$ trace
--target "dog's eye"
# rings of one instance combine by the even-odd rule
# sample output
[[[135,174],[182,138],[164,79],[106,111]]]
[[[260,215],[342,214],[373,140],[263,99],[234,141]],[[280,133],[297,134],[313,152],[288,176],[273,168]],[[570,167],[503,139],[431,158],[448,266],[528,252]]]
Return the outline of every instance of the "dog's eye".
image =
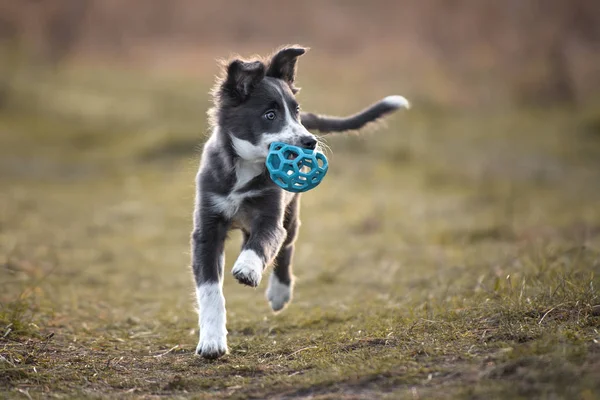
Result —
[[[273,121],[276,117],[276,113],[273,111],[269,111],[265,113],[263,117],[267,119],[268,120]]]
[[[296,115],[299,115],[300,113],[300,106],[298,106],[300,105],[296,106]]]

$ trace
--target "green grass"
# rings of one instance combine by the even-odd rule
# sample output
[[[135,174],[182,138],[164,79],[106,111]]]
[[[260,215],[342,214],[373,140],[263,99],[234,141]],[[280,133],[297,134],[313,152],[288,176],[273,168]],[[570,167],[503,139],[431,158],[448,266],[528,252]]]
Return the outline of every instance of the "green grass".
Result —
[[[184,398],[438,398],[596,398],[600,397],[600,144],[593,108],[576,111],[559,109],[443,113],[419,108],[391,117],[383,129],[357,136],[331,138],[330,173],[321,186],[303,197],[301,233],[295,258],[296,287],[293,304],[281,314],[272,315],[263,294],[264,285],[255,290],[240,286],[228,274],[225,281],[231,354],[218,361],[206,361],[193,356],[197,336],[188,248],[195,168],[206,131],[207,82],[112,71],[66,71],[57,76],[17,77],[12,98],[0,113],[0,395],[17,398],[54,396],[100,398],[166,396]],[[340,82],[310,98],[310,77],[301,79],[303,107],[308,110],[352,112],[355,105],[339,106],[350,90]],[[229,269],[239,248],[239,234],[233,234],[226,251]]]

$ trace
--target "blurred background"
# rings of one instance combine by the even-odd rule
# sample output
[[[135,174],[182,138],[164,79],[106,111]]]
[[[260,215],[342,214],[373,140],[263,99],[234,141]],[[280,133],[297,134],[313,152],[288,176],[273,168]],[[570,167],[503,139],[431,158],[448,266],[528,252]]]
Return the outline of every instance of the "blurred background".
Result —
[[[560,103],[578,104],[596,97],[600,86],[600,14],[595,0],[509,0],[505,2],[465,0],[387,1],[316,1],[288,2],[261,0],[250,3],[238,1],[150,0],[27,0],[15,1],[5,0],[0,3],[0,40],[2,51],[1,101],[8,101],[11,80],[20,68],[27,66],[58,69],[74,65],[92,67],[116,65],[142,71],[166,71],[209,79],[215,72],[214,58],[224,58],[233,53],[264,54],[283,44],[298,43],[315,48],[309,60],[302,61],[303,68],[323,68],[323,79],[342,80],[349,87],[354,83],[368,81],[369,86],[391,87],[423,102],[446,106],[494,106]]]
[[[595,0],[508,0],[503,2],[470,0],[378,1],[308,1],[87,0],[0,0],[0,223],[5,257],[32,253],[26,248],[73,246],[80,249],[78,264],[98,263],[109,269],[119,267],[124,280],[127,260],[145,259],[162,246],[156,269],[188,264],[187,247],[193,198],[193,180],[203,140],[209,132],[205,114],[211,103],[209,91],[219,70],[217,59],[240,55],[266,55],[283,44],[296,43],[312,48],[299,62],[300,102],[306,111],[347,115],[389,94],[402,94],[412,101],[413,109],[390,116],[377,132],[329,138],[331,171],[327,182],[304,201],[315,219],[305,255],[320,253],[334,271],[349,255],[332,252],[340,239],[361,242],[367,234],[382,256],[391,251],[395,260],[410,256],[396,253],[398,243],[462,240],[460,229],[503,241],[568,227],[596,232],[597,201],[600,196],[600,11]],[[188,281],[187,270],[178,268],[177,285]],[[335,238],[330,248],[318,233],[325,229],[327,237]],[[104,248],[95,244],[98,235],[106,240]],[[462,213],[452,208],[458,197]],[[356,232],[343,230],[345,225],[356,226]],[[131,268],[133,277],[143,273]]]

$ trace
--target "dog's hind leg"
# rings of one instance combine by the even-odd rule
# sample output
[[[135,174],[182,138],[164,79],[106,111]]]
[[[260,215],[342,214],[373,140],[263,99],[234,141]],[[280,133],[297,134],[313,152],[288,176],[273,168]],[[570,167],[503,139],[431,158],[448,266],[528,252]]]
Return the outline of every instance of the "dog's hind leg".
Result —
[[[228,222],[221,217],[210,213],[201,207],[197,206],[194,218],[195,227],[192,233],[192,266],[195,279],[199,318],[199,342],[195,353],[206,358],[217,358],[227,353],[227,340],[225,299],[222,291],[224,270],[224,244],[228,227]]]
[[[294,251],[294,245],[300,224],[299,215],[299,209],[300,195],[296,195],[287,208],[284,223],[287,235],[285,240],[275,260],[275,264],[274,269],[270,277],[269,284],[266,293],[266,297],[273,311],[277,312],[282,310],[290,301],[292,297],[293,286],[292,259]]]

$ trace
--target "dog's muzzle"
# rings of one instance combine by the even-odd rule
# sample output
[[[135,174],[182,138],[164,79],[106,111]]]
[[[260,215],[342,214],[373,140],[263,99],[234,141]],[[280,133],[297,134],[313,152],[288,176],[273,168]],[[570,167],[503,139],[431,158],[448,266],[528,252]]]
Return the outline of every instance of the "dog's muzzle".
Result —
[[[266,161],[266,166],[270,174],[271,179],[280,187],[287,191],[298,193],[299,192],[305,192],[318,186],[325,176],[328,169],[328,163],[324,154],[313,149],[309,148],[304,148],[280,142],[275,142],[270,145],[269,152]]]

